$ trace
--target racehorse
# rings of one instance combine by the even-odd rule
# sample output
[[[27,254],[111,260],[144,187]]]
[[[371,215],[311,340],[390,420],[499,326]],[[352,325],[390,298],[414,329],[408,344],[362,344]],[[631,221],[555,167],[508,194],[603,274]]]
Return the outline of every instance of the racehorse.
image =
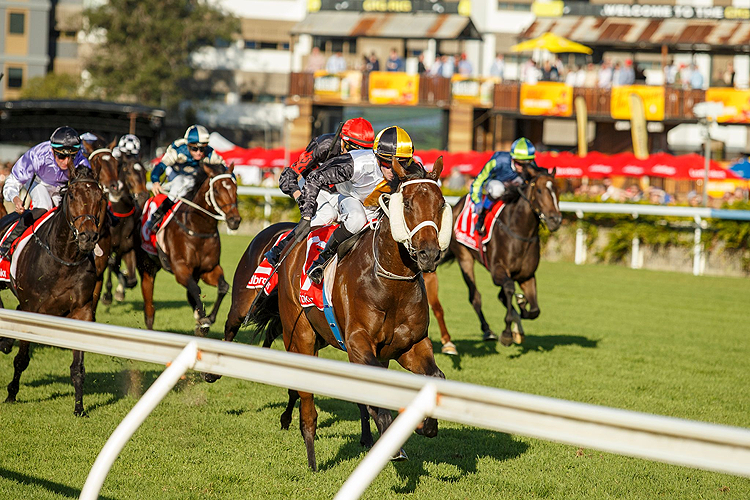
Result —
[[[484,340],[497,340],[497,336],[490,328],[483,315],[481,296],[477,288],[474,273],[474,262],[478,261],[488,269],[495,285],[501,287],[498,297],[506,308],[505,327],[500,339],[503,346],[510,346],[513,342],[521,344],[525,336],[520,319],[536,319],[540,313],[538,302],[535,275],[540,259],[539,225],[542,220],[553,233],[561,226],[562,218],[558,202],[558,193],[554,180],[555,172],[530,165],[523,170],[524,184],[518,188],[517,194],[510,196],[498,216],[492,229],[491,238],[484,251],[480,253],[458,242],[453,234],[448,253],[443,262],[457,258],[464,280],[469,288],[469,299],[480,321]],[[429,298],[444,337],[448,335],[435,285],[433,290],[428,289]],[[453,208],[454,220],[458,217],[466,203],[471,203],[466,195]],[[515,296],[521,315],[512,304]],[[522,293],[516,294],[515,283],[519,284]],[[492,223],[488,219],[485,224],[488,229]],[[511,324],[516,325],[518,331],[512,331]]]
[[[118,161],[112,154],[112,149],[116,143],[116,139],[109,144],[101,137],[95,134],[90,134],[97,138],[92,141],[82,141],[83,147],[85,151],[93,172],[104,192],[111,202],[118,200],[123,196],[123,191],[122,186],[119,180],[118,167]]]
[[[116,275],[119,283],[115,293],[115,299],[120,302],[124,300],[126,288],[134,288],[137,284],[135,258],[135,247],[140,244],[140,237],[139,232],[142,209],[149,196],[146,184],[145,168],[134,158],[123,156],[118,163],[118,179],[123,193],[115,199],[110,198],[110,212],[117,219],[117,224],[112,227],[112,253],[110,257],[102,302],[109,305],[112,301],[112,274]],[[121,272],[121,263],[124,258],[126,265],[126,273]]]
[[[153,297],[155,274],[163,267],[174,274],[177,282],[186,288],[188,301],[193,309],[197,325],[194,333],[204,336],[214,322],[221,303],[229,288],[220,265],[221,244],[218,229],[218,221],[224,220],[230,229],[238,229],[241,219],[237,204],[237,187],[233,175],[234,163],[227,169],[221,166],[203,163],[194,187],[178,207],[176,206],[172,223],[164,225],[160,231],[164,232],[164,247],[158,259],[149,255],[138,244],[136,250],[137,267],[141,277],[141,286],[144,302],[144,315],[147,328],[153,329],[155,311]],[[208,285],[218,287],[218,296],[210,314],[206,316],[198,283],[199,278]]]
[[[19,250],[20,254],[14,257],[18,274],[9,282],[0,282],[0,288],[10,288],[18,299],[20,310],[94,322],[97,301],[110,244],[108,231],[107,200],[94,174],[88,167],[79,166],[71,175],[59,206],[45,223],[34,230],[27,244]],[[83,404],[83,385],[85,376],[83,352],[74,350],[70,372],[75,391],[74,415],[85,416]],[[8,386],[7,402],[15,402],[22,372],[28,367],[29,359],[29,341],[19,341],[19,350],[14,360],[14,375]],[[13,339],[0,339],[0,349],[7,354],[12,349]],[[0,307],[4,307],[1,298]]]
[[[380,203],[386,215],[381,217],[374,230],[366,231],[341,258],[337,268],[330,302],[333,306],[350,362],[386,368],[393,358],[404,368],[415,373],[444,379],[444,374],[436,365],[428,335],[429,311],[422,273],[435,271],[442,249],[447,248],[452,227],[450,207],[446,204],[437,182],[442,166],[442,157],[429,174],[418,164],[407,171],[396,160],[392,166],[398,180],[392,183],[392,196],[382,195]],[[313,355],[327,345],[339,345],[323,312],[314,307],[303,308],[299,302],[302,268],[305,264],[305,244],[293,246],[278,267],[279,288],[268,296],[261,297],[249,317],[256,329],[266,331],[266,345],[282,333],[287,351]],[[243,289],[256,265],[281,233],[290,228],[288,223],[268,227],[252,241],[236,272],[233,302],[225,328],[225,340],[232,340],[258,291]],[[281,417],[282,428],[288,429],[296,400],[300,399],[300,428],[306,447],[309,468],[317,470],[314,446],[317,416],[312,394],[289,389],[288,405]],[[359,404],[362,423],[361,444],[372,446],[368,413],[373,417],[381,435],[393,421],[391,411]],[[427,417],[418,432],[433,438],[438,431],[437,420]],[[406,459],[402,449],[394,459]],[[209,382],[217,377],[204,375]]]

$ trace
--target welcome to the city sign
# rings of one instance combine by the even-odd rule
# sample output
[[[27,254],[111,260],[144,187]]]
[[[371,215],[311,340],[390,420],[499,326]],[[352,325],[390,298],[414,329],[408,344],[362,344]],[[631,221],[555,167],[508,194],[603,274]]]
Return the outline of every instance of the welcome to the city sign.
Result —
[[[637,4],[592,4],[585,2],[573,2],[554,1],[550,2],[534,2],[531,9],[537,17],[559,17],[567,15],[606,17],[665,19],[704,19],[715,20],[728,19],[733,20],[750,19],[750,9],[738,7],[675,5]]]

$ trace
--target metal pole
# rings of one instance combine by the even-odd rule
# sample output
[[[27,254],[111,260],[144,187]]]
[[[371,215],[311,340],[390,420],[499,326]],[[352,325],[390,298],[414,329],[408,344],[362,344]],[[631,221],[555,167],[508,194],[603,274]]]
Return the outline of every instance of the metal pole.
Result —
[[[693,261],[693,273],[696,277],[702,274],[701,266],[702,254],[702,247],[701,240],[702,232],[701,221],[702,223],[701,217],[695,216],[694,220],[695,220],[696,225],[694,233],[694,245],[693,250],[694,254]]]
[[[427,383],[404,411],[400,414],[386,431],[378,440],[372,449],[347,480],[334,498],[334,500],[342,500],[359,499],[365,490],[405,442],[420,422],[433,411],[437,404],[437,389],[435,383]]]
[[[708,184],[709,178],[710,158],[711,154],[710,149],[710,131],[709,133],[710,120],[706,118],[705,125],[705,150],[704,154],[705,158],[704,169],[703,201],[703,206],[707,208],[708,202]]]
[[[158,404],[174,386],[183,374],[195,365],[198,355],[197,342],[191,341],[181,352],[177,357],[156,380],[118,426],[110,437],[94,463],[79,497],[82,500],[96,500],[107,475],[117,457],[134,433]]]

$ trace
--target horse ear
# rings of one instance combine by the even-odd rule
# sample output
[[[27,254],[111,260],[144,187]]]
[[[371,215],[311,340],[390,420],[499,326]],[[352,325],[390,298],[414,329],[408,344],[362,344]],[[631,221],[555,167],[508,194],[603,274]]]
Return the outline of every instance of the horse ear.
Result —
[[[115,137],[111,143],[106,147],[111,150],[115,148],[117,144],[118,139],[115,135]]]
[[[235,164],[236,163],[232,162],[227,169],[227,173],[228,173],[232,174],[234,170]]]
[[[443,158],[441,155],[435,162],[432,171],[427,174],[427,177],[435,181],[438,181],[443,168]]]
[[[392,168],[394,172],[398,177],[400,179],[404,179],[407,175],[405,170],[401,165],[397,157],[395,155],[392,160]]]
[[[554,178],[556,174],[556,168],[555,166],[551,172],[551,174]]]

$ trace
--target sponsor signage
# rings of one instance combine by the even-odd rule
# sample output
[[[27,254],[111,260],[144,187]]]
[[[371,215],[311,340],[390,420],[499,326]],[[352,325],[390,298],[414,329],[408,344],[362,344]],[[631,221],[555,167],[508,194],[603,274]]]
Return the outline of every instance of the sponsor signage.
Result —
[[[361,99],[361,93],[362,73],[357,71],[348,71],[340,73],[329,73],[325,71],[318,71],[314,73],[314,80],[313,93],[316,99],[320,101],[328,101],[358,103]]]
[[[632,117],[630,101],[630,94],[638,95],[642,99],[645,113],[645,119],[649,121],[662,121],[664,118],[664,87],[649,86],[643,85],[632,85],[628,86],[613,87],[611,93],[610,110],[612,118],[619,120],[630,120]]]
[[[417,75],[395,72],[371,72],[369,75],[369,102],[373,104],[400,105],[415,105],[418,103],[419,91],[419,76]]]
[[[750,19],[750,8],[730,6],[725,7],[717,6],[670,5],[652,4],[622,4],[616,3],[594,4],[586,2],[568,2],[555,1],[551,2],[534,2],[531,9],[537,17],[560,17],[564,15],[633,18],[666,19],[700,19],[717,20],[726,19],[735,20]]]
[[[440,0],[308,0],[308,8],[309,12],[324,11],[348,11],[382,13],[404,13],[427,12],[441,14],[458,14],[469,16],[471,9],[471,0],[450,1]]]
[[[704,114],[720,123],[750,123],[750,90],[742,90],[730,88],[709,88],[706,92],[706,103],[712,103],[717,110],[712,113],[708,112]]]
[[[453,75],[451,82],[451,90],[452,98],[456,101],[477,106],[492,106],[493,102],[494,87],[496,82],[496,78],[483,78],[469,77],[458,75]]]
[[[553,82],[540,82],[534,85],[524,84],[521,85],[520,99],[520,112],[525,115],[544,116],[571,116],[573,103],[573,88],[563,83]]]

